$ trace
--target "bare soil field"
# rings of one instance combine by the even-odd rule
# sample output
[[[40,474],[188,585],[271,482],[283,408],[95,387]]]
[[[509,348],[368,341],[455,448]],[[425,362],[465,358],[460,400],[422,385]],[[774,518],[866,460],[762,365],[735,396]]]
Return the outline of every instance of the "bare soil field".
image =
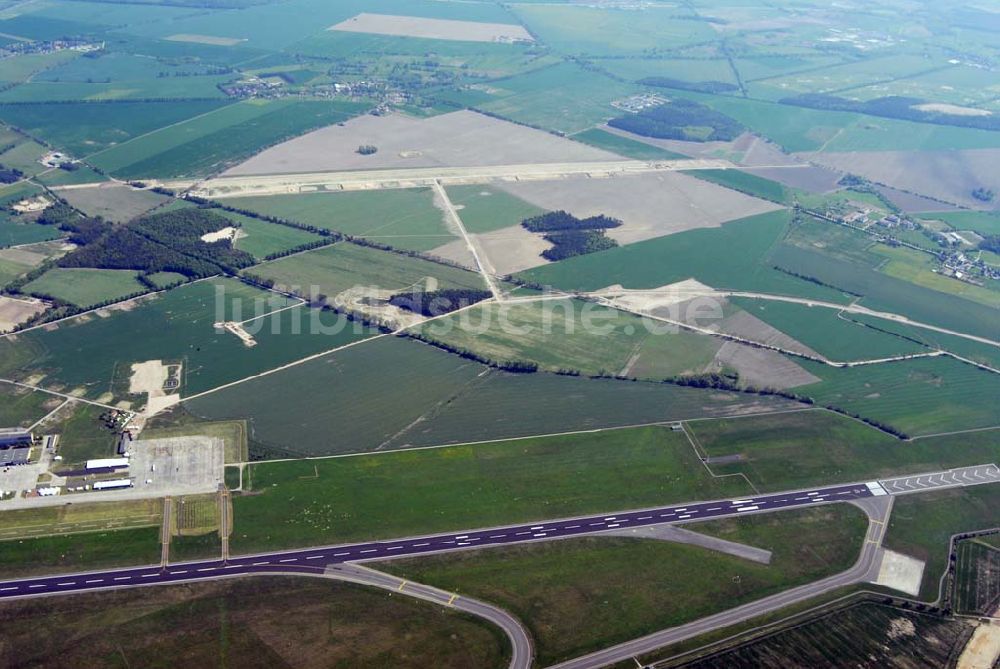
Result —
[[[515,225],[486,233],[469,235],[477,246],[486,263],[495,274],[502,275],[510,274],[549,263],[540,253],[552,245],[545,241],[540,234],[531,233],[519,225]],[[457,240],[430,251],[433,255],[457,262],[475,270],[475,262],[464,241]]]
[[[751,347],[727,340],[717,353],[712,363],[706,368],[706,372],[719,371],[725,368],[736,370],[743,382],[759,387],[787,389],[819,382],[820,379],[801,367],[791,359],[771,350]]]
[[[820,357],[817,352],[746,311],[739,311],[723,319],[718,330],[722,332],[761,343],[782,348],[786,350],[813,356]]]
[[[578,162],[621,160],[621,156],[547,133],[468,111],[459,111],[423,119],[418,119],[399,114],[358,116],[341,124],[328,126],[268,149],[225,172],[226,176],[422,167],[455,167],[539,163]],[[359,145],[376,145],[377,153],[365,156],[357,152]]]
[[[811,161],[835,169],[842,169],[888,186],[976,209],[995,209],[999,203],[983,203],[970,195],[975,188],[985,188],[1000,192],[1000,172],[996,169],[1000,156],[999,149],[975,149],[956,151],[928,151],[914,152],[892,151],[803,154]]]
[[[945,211],[960,210],[957,206],[911,193],[909,193],[885,186],[877,186],[877,190],[894,204],[906,213],[921,213]]]
[[[540,208],[551,210],[565,210],[581,218],[602,213],[623,220],[623,226],[608,230],[608,235],[623,245],[697,228],[716,227],[727,221],[773,211],[781,207],[684,174],[668,172],[606,179],[591,179],[587,177],[577,177],[554,181],[528,181],[504,183],[502,189]]]
[[[523,26],[512,24],[484,23],[468,21],[436,19],[408,16],[362,13],[328,28],[331,31],[378,34],[394,36],[463,41],[488,42],[533,42],[534,40]]]
[[[6,296],[0,296],[0,332],[7,332],[36,314],[40,313],[47,308],[47,304],[43,301],[31,298],[27,299],[17,299]]]
[[[161,204],[168,202],[170,198],[151,191],[137,190],[125,185],[114,183],[107,183],[98,187],[61,189],[58,192],[69,204],[90,216],[100,216],[112,222],[123,223],[143,214]]]

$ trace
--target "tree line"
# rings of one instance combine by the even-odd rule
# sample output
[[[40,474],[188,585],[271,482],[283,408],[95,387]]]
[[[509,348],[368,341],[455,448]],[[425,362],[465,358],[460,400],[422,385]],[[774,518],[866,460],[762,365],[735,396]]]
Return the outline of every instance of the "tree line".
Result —
[[[683,99],[675,99],[668,103],[607,121],[609,126],[643,136],[655,138],[694,141],[731,141],[744,132],[745,127],[734,119],[697,102]],[[706,128],[710,131],[706,134],[699,131]]]

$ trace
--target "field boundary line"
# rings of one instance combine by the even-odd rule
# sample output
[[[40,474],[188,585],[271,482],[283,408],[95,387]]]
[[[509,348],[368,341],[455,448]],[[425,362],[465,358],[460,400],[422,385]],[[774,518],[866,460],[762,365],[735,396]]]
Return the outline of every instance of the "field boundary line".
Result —
[[[991,426],[944,432],[921,435],[914,436],[909,438],[908,441],[913,441],[930,438],[957,435],[971,433],[1000,430],[1000,425]]]
[[[485,263],[481,257],[476,243],[466,230],[464,225],[458,213],[446,192],[439,179],[434,179],[433,188],[436,195],[440,198],[445,209],[445,214],[457,228],[468,249],[474,258],[477,267],[488,289],[498,302],[502,302],[501,295],[493,280],[493,276],[487,271],[488,257]]]
[[[31,431],[54,415],[71,401],[70,399],[64,399],[64,401],[57,406],[51,411],[40,418],[28,427],[26,431]]]
[[[689,427],[686,422],[681,422],[682,430],[695,453],[696,456],[711,476],[715,478],[741,477],[755,494],[760,495],[761,492],[746,475],[745,472],[741,472],[720,475],[715,473],[710,466],[708,462],[708,453],[701,445],[693,431]],[[705,453],[703,457],[701,453]]]

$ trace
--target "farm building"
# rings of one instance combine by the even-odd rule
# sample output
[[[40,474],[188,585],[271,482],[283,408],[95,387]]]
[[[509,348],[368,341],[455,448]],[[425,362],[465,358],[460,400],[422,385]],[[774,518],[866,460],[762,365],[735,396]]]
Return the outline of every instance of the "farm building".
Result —
[[[20,428],[0,428],[0,466],[23,464],[28,461],[33,439],[32,432]]]

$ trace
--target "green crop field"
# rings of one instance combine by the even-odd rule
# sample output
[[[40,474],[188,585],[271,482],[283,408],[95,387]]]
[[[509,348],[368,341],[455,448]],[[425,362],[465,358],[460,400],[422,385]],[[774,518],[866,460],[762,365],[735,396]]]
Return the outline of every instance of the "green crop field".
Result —
[[[84,156],[164,127],[213,111],[231,103],[224,101],[174,101],[167,103],[147,102],[26,104],[22,105],[0,104],[0,119],[65,150],[76,156]]]
[[[609,132],[599,128],[592,128],[582,132],[576,133],[571,138],[589,145],[615,153],[625,157],[640,160],[663,160],[682,159],[686,156],[655,146]]]
[[[718,474],[744,473],[761,491],[778,491],[839,482],[849,482],[936,471],[963,466],[972,466],[1000,460],[1000,430],[927,438],[904,442],[847,417],[817,409],[807,411],[740,418],[690,422],[687,427],[707,457],[718,458],[740,457],[736,460],[709,465]]]
[[[41,81],[37,79],[0,93],[0,103],[32,103],[86,101],[96,102],[126,100],[170,99],[175,98],[179,100],[225,98],[218,86],[230,80],[230,76],[215,76],[185,77],[128,81],[117,81],[109,83],[90,83],[70,81],[63,82]]]
[[[877,330],[882,319],[872,319],[872,328],[852,321],[852,314],[831,309],[811,307],[798,304],[746,298],[729,298],[733,303],[829,359],[839,361],[874,359],[928,351],[928,349],[908,339]]]
[[[766,566],[693,546],[650,540],[622,538],[586,538],[388,562],[388,569],[401,576],[501,605],[527,625],[536,643],[538,662],[547,665],[689,621],[847,569],[855,561],[866,531],[865,517],[854,507],[840,506],[693,524],[688,528],[772,550],[772,563]]]
[[[685,20],[685,11],[676,12],[673,8],[652,6],[643,12],[619,11],[604,11],[598,8],[555,4],[517,4],[515,12],[544,42],[559,52],[591,56],[637,54],[653,49],[675,49],[685,45],[713,39],[715,33],[707,22]],[[628,35],[627,39],[609,39],[609,35]]]
[[[181,393],[189,395],[369,336],[370,332],[331,312],[323,312],[297,307],[266,315],[289,302],[231,279],[219,279],[189,284],[143,300],[128,308],[110,312],[107,316],[90,315],[61,322],[56,329],[37,329],[0,342],[0,366],[8,373],[46,375],[42,383],[82,389],[92,398],[111,391],[117,395],[127,393],[130,363],[152,360],[183,360]],[[258,345],[248,348],[232,333],[216,331],[212,323],[227,320],[255,319],[243,326],[255,339]]]
[[[516,375],[499,373],[421,343],[386,337],[186,402],[184,406],[190,413],[212,420],[247,418],[252,422],[252,447],[260,454],[319,455],[495,439],[721,415],[737,412],[765,412],[795,406],[785,400],[649,383],[589,379],[542,374]],[[393,406],[393,413],[386,413],[385,406]]]
[[[114,457],[119,436],[112,430],[106,428],[100,420],[100,416],[106,410],[99,406],[75,401],[66,413],[60,411],[58,420],[46,424],[46,431],[60,434],[58,453],[64,458],[58,465],[58,469],[75,469],[82,468],[87,460]]]
[[[854,413],[892,425],[909,435],[930,434],[955,430],[999,426],[1000,422],[1000,405],[994,400],[1000,392],[1000,376],[949,358],[926,358],[846,369],[837,369],[802,360],[803,367],[824,380],[819,383],[799,387],[797,391],[812,397],[820,404],[830,404]]]
[[[491,93],[477,95],[473,103],[475,107],[521,123],[566,133],[575,133],[605,122],[621,113],[609,103],[636,93],[641,87],[619,82],[588,71],[572,63],[565,62],[559,64],[490,83]],[[454,101],[465,104],[460,94]],[[452,96],[440,95],[446,100]]]
[[[234,497],[233,549],[245,553],[287,546],[317,545],[356,540],[381,539],[425,533],[648,506],[691,499],[707,499],[743,494],[749,490],[740,478],[713,479],[704,471],[683,435],[660,426],[581,435],[526,439],[484,444],[366,455],[355,457],[251,464],[244,476],[244,489],[249,479],[253,494]]]
[[[770,249],[785,233],[790,217],[789,212],[779,211],[730,222],[718,228],[693,230],[648,240],[598,253],[579,256],[523,272],[518,275],[525,280],[564,289],[595,290],[616,284],[629,288],[654,288],[693,277],[714,288],[745,290],[810,297],[832,301],[844,301],[844,296],[837,292],[797,279],[774,270],[767,258]]]
[[[310,232],[279,224],[268,222],[257,218],[223,210],[215,210],[222,215],[236,222],[239,226],[239,234],[234,243],[234,247],[246,251],[256,258],[261,260],[270,255],[280,253],[322,240],[321,236]]]
[[[884,542],[886,548],[926,561],[919,598],[933,601],[937,596],[941,578],[949,562],[949,542],[953,534],[993,528],[997,525],[996,509],[1000,503],[1000,487],[994,484],[900,496],[896,499]]]
[[[291,100],[265,101],[252,100],[231,105],[139,137],[92,156],[90,161],[96,166],[123,178],[203,176],[217,171],[249,156],[263,148],[321,126],[345,120],[367,108],[362,103],[297,101]]]
[[[25,285],[23,289],[25,293],[57,298],[84,308],[110,301],[115,301],[127,296],[146,291],[148,289],[136,279],[139,273],[131,270],[113,270],[54,268]]]
[[[452,241],[457,238],[445,225],[442,211],[434,205],[433,192],[428,188],[321,193],[226,199],[225,203],[232,207],[290,220],[320,228],[371,239],[379,243],[406,250],[427,251]]]
[[[489,185],[460,185],[447,187],[448,197],[456,208],[464,226],[469,233],[485,233],[520,224],[524,219],[544,213],[543,210],[495,186]]]
[[[64,51],[59,51],[52,53],[44,54],[38,53],[21,55],[5,58],[0,63],[0,81],[12,83],[21,82],[27,79],[34,74],[70,61],[80,54]]]
[[[870,308],[904,315],[914,320],[955,330],[959,332],[986,337],[994,336],[1000,327],[1000,317],[996,309],[887,275],[860,263],[837,259],[826,253],[783,244],[776,247],[770,257],[772,262],[783,269],[820,280],[827,284],[864,296],[862,304]]]
[[[787,205],[792,204],[794,190],[778,182],[741,171],[728,169],[726,170],[696,170],[689,172],[692,176],[725,186],[760,198]]]
[[[482,288],[484,284],[480,275],[470,271],[416,258],[345,242],[284,258],[253,267],[250,271],[255,275],[274,280],[276,284],[287,288],[299,287],[306,291],[315,285],[319,292],[329,296],[335,296],[348,289],[363,286],[402,292],[429,277],[436,279],[441,288]]]
[[[728,60],[723,58],[612,58],[595,61],[600,67],[616,76],[631,80],[637,80],[649,77],[661,77],[694,83],[717,82],[733,85],[737,83],[734,76],[734,71]]]
[[[573,369],[589,375],[617,374],[625,368],[634,353],[649,334],[642,318],[590,303],[574,300],[547,300],[530,303],[481,305],[452,316],[411,329],[430,338],[498,362],[534,361],[543,369],[553,371]]]

